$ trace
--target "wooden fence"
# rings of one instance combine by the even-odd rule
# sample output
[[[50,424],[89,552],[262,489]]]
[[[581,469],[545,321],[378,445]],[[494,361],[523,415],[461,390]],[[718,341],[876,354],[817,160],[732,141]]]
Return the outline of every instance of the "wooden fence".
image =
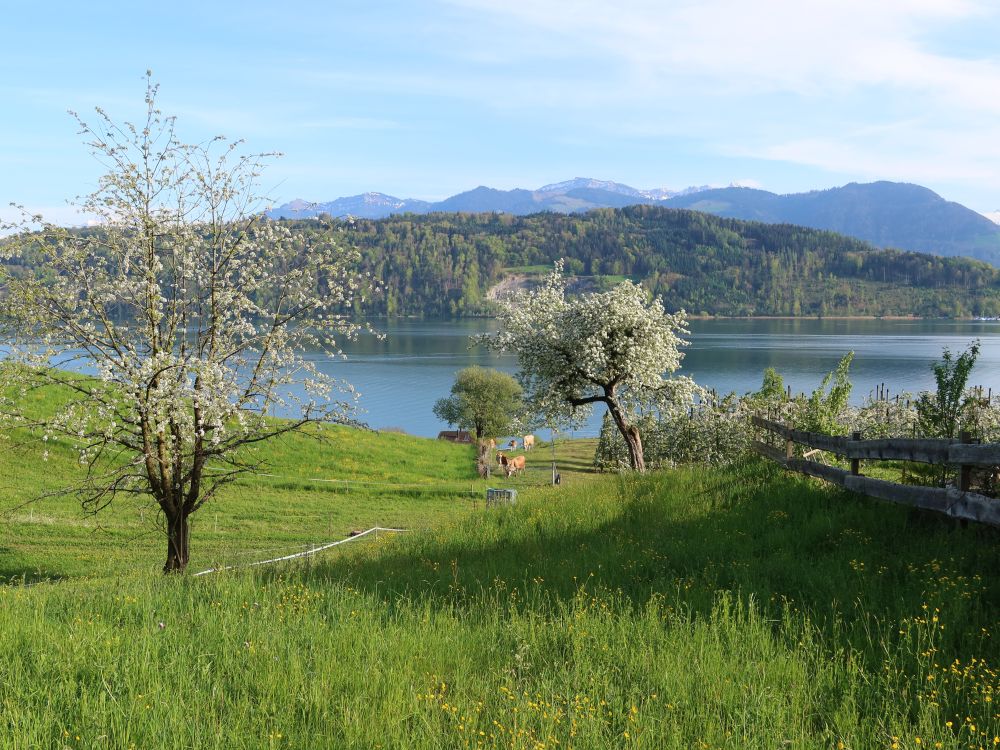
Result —
[[[975,467],[991,468],[1000,465],[1000,443],[973,444],[966,433],[961,440],[937,439],[888,439],[862,440],[859,432],[850,438],[800,431],[760,417],[752,417],[755,426],[785,438],[784,450],[756,440],[753,445],[756,452],[790,469],[834,483],[861,494],[897,503],[941,512],[953,517],[1000,526],[1000,500],[981,495],[970,490],[972,472]],[[960,467],[958,487],[942,488],[900,484],[861,475],[862,460],[899,460]],[[815,451],[826,451],[849,459],[851,468],[847,470],[795,456],[795,444],[807,446]]]

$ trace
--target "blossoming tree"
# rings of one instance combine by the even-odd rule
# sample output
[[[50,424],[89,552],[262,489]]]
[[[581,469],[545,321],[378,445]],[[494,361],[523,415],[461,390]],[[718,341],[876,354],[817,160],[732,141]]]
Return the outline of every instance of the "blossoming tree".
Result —
[[[339,315],[362,290],[355,254],[330,243],[308,245],[283,225],[261,218],[257,184],[268,154],[243,155],[240,144],[220,138],[191,146],[175,135],[175,120],[156,109],[157,86],[147,83],[145,120],[137,125],[115,122],[101,110],[93,127],[76,116],[88,145],[107,170],[94,193],[77,200],[82,211],[97,218],[96,228],[70,231],[30,216],[1,251],[9,262],[31,256],[30,271],[0,276],[4,301],[3,334],[12,351],[3,371],[1,411],[11,422],[40,432],[44,441],[65,440],[77,450],[86,475],[75,488],[87,511],[97,513],[125,494],[150,499],[158,506],[167,541],[165,572],[184,570],[189,560],[190,518],[227,482],[260,464],[259,444],[317,421],[350,422],[354,392],[323,374],[301,353],[306,347],[338,352],[336,341],[357,329]],[[38,386],[54,386],[62,396],[56,412],[41,416],[22,411],[20,394]],[[266,416],[273,407],[292,418],[279,420]],[[94,376],[73,373],[75,360]]]
[[[554,423],[581,416],[577,410],[590,408],[597,403],[605,404],[628,449],[631,467],[639,472],[645,469],[641,436],[633,416],[637,409],[673,408],[678,402],[689,402],[698,388],[689,377],[666,377],[680,368],[682,340],[678,334],[685,333],[685,313],[667,314],[659,298],[651,300],[645,289],[627,280],[607,292],[568,297],[561,261],[538,288],[518,292],[500,303],[499,332],[480,337],[480,341],[496,351],[516,352],[520,363],[519,377],[531,410]]]

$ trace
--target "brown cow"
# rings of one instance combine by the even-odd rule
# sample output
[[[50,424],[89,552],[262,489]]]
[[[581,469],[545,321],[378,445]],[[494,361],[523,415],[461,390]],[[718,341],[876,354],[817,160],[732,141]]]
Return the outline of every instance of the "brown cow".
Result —
[[[521,455],[521,456],[510,457],[504,456],[502,458],[501,465],[504,471],[506,477],[523,473],[526,461],[525,456]]]

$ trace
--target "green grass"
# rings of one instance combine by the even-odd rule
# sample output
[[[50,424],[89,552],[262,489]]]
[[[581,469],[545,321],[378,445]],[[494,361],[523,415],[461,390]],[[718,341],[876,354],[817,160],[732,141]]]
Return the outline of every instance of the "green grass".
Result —
[[[531,452],[525,476],[491,483],[520,489],[516,507],[485,510],[481,482],[472,480],[471,448],[398,436],[334,430],[327,446],[304,437],[274,447],[273,473],[297,479],[259,479],[235,485],[218,503],[218,529],[201,520],[193,536],[194,554],[206,563],[252,545],[316,542],[376,523],[399,523],[420,531],[349,545],[308,561],[193,578],[158,576],[162,540],[130,537],[138,526],[128,513],[107,520],[108,531],[94,534],[69,500],[51,506],[47,523],[9,517],[4,526],[4,566],[16,573],[26,562],[79,579],[0,588],[0,746],[16,748],[839,748],[992,748],[999,729],[1000,540],[996,531],[852,496],[754,460],[729,469],[698,468],[641,477],[598,476],[586,470],[593,443],[561,443],[556,450],[563,486],[543,487],[551,454],[545,445]],[[39,488],[71,468],[54,449],[49,464],[3,454],[4,481]],[[333,476],[359,483],[349,490],[303,480]],[[366,486],[361,481],[418,484],[417,491]]]
[[[552,452],[548,443],[529,453],[529,469],[520,477],[481,480],[476,476],[474,447],[386,432],[382,433],[327,426],[303,434],[284,436],[257,451],[264,463],[261,475],[242,478],[192,517],[192,568],[199,570],[221,564],[236,564],[296,551],[375,526],[423,528],[470,514],[483,504],[487,485],[525,489],[550,484]],[[75,483],[83,474],[71,445],[41,439],[22,432],[0,434],[0,580],[36,581],[51,578],[116,575],[129,571],[154,572],[161,567],[167,548],[154,506],[126,498],[96,516],[85,515],[74,496],[45,496]],[[571,484],[589,474],[596,440],[566,441],[558,440],[555,458],[563,479]],[[32,409],[39,413],[52,409],[57,396],[32,394]]]
[[[472,448],[393,434],[378,434],[342,428],[325,428],[322,441],[308,436],[290,436],[267,446],[267,476],[242,479],[192,517],[192,565],[205,567],[249,552],[279,549],[345,537],[349,531],[374,526],[425,526],[469,511],[478,493]],[[162,565],[166,545],[156,526],[154,508],[127,499],[95,517],[86,517],[73,497],[44,499],[11,512],[11,508],[46,491],[70,485],[78,470],[70,447],[50,447],[48,462],[38,460],[40,449],[32,444],[21,450],[7,450],[0,462],[0,506],[9,510],[0,543],[0,577],[26,574],[32,578],[111,574],[126,569],[147,570]]]

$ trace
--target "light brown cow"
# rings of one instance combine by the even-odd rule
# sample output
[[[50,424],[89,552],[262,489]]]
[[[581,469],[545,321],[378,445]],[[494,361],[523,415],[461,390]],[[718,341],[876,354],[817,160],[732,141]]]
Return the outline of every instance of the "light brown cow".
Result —
[[[521,455],[521,456],[510,457],[504,456],[501,463],[505,476],[509,478],[510,476],[523,473],[526,461],[525,456]]]
[[[535,445],[535,439],[534,435],[524,435],[523,438],[523,445],[525,451],[531,450]]]

